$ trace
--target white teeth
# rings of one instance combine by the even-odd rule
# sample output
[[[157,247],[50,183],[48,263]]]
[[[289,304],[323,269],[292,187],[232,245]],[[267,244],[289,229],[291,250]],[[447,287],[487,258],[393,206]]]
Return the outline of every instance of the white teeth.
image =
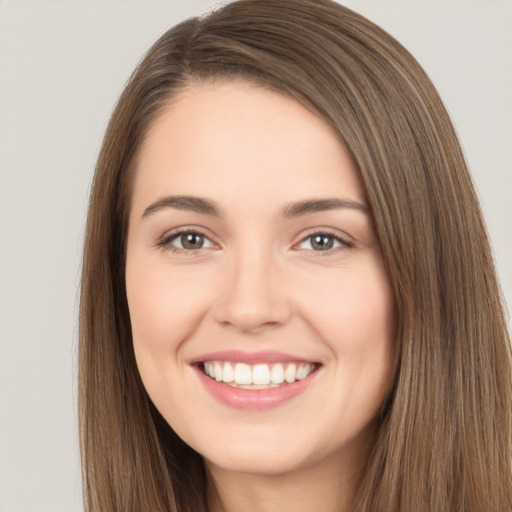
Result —
[[[269,367],[265,364],[258,364],[253,367],[252,382],[254,384],[269,384],[271,380]]]
[[[282,363],[277,363],[279,364],[275,364],[272,366],[271,375],[271,382],[276,384],[280,384],[284,382],[284,369]]]
[[[297,374],[296,373],[296,365],[292,363],[288,365],[285,371],[284,375],[286,382],[291,383],[293,383],[296,379]]]
[[[226,362],[225,364],[224,362],[223,378],[223,382],[228,383],[234,382],[235,378],[234,369],[232,365],[228,362]]]
[[[237,363],[235,367],[235,384],[251,384],[253,383],[252,379],[252,375],[251,368],[249,365],[242,363]]]
[[[223,379],[223,369],[220,362],[214,362],[214,374],[215,380],[220,381],[224,380]]]
[[[307,377],[315,368],[315,364],[302,363],[298,364],[294,363],[276,363],[271,365],[263,364],[250,365],[243,363],[238,363],[234,364],[229,362],[214,361],[204,362],[204,373],[214,379],[238,387],[250,389],[265,389],[269,387],[274,387],[285,382],[289,384]]]
[[[306,377],[309,373],[308,369],[309,365],[307,364],[301,363],[297,370],[297,380],[300,380]]]

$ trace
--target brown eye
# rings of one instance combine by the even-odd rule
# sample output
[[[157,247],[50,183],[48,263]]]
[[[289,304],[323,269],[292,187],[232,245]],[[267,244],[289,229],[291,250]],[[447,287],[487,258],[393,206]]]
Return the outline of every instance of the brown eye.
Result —
[[[336,236],[327,232],[317,232],[303,239],[299,246],[300,249],[318,252],[325,252],[342,247],[346,247],[347,248],[352,247],[352,244],[338,236]]]
[[[213,243],[205,236],[199,232],[187,231],[183,231],[175,234],[162,241],[161,246],[178,251],[190,251],[213,247]]]
[[[332,236],[324,234],[319,234],[311,237],[311,246],[313,250],[322,251],[332,249],[334,245],[334,239]]]
[[[197,233],[184,233],[179,237],[181,244],[184,249],[198,249],[202,248],[204,244],[205,238],[204,236]]]

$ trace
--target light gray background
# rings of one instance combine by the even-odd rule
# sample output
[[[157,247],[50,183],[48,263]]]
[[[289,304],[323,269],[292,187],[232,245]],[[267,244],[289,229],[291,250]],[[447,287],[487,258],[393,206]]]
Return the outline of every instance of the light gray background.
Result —
[[[81,245],[89,184],[102,137],[110,112],[129,74],[148,46],[172,24],[216,4],[207,0],[148,1],[78,0],[0,0],[0,512],[72,512],[81,510],[75,404],[76,307]],[[488,222],[507,302],[512,305],[512,2],[508,0],[348,0],[343,2],[381,25],[408,47],[433,78],[455,121],[476,182]]]

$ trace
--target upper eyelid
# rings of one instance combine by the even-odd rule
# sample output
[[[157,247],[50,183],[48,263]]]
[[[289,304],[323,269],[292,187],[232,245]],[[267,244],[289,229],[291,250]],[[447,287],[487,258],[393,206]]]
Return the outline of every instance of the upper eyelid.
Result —
[[[167,231],[159,237],[159,241],[166,240],[170,240],[179,236],[186,233],[195,233],[205,237],[213,243],[215,243],[211,234],[208,233],[208,231],[201,228],[195,227],[189,227],[185,226],[183,227],[175,228]]]
[[[355,244],[355,240],[350,235],[343,233],[343,234],[338,231],[331,228],[313,228],[313,230],[307,234],[302,236],[299,240],[295,245],[302,242],[307,239],[313,236],[322,234],[330,236],[346,244]]]
[[[326,229],[322,230],[314,231],[303,237],[297,242],[293,246],[294,249],[303,253],[305,257],[314,259],[321,258],[336,258],[348,251],[352,250],[356,245],[355,241],[350,237],[345,237]],[[297,247],[308,239],[316,235],[314,234],[324,234],[336,239],[339,243],[339,247],[334,247],[324,250],[304,249]]]
[[[156,242],[155,247],[158,249],[168,253],[173,254],[179,257],[198,257],[205,254],[201,251],[215,249],[218,245],[212,238],[203,232],[203,230],[196,228],[185,228],[181,227],[164,233]],[[172,242],[181,236],[187,233],[192,233],[200,235],[209,241],[213,247],[203,247],[195,249],[188,249],[175,246]]]

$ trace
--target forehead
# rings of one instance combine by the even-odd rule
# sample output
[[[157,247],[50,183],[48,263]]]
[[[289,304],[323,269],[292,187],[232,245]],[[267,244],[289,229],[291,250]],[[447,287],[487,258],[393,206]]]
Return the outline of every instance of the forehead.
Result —
[[[233,203],[239,196],[245,205],[262,201],[279,203],[298,200],[308,196],[325,197],[341,195],[348,199],[364,202],[364,197],[348,153],[325,121],[290,97],[243,81],[218,82],[192,84],[172,99],[148,130],[139,155],[134,184],[133,207],[144,208],[144,203],[158,200],[159,196],[189,194],[212,197],[221,202]]]

